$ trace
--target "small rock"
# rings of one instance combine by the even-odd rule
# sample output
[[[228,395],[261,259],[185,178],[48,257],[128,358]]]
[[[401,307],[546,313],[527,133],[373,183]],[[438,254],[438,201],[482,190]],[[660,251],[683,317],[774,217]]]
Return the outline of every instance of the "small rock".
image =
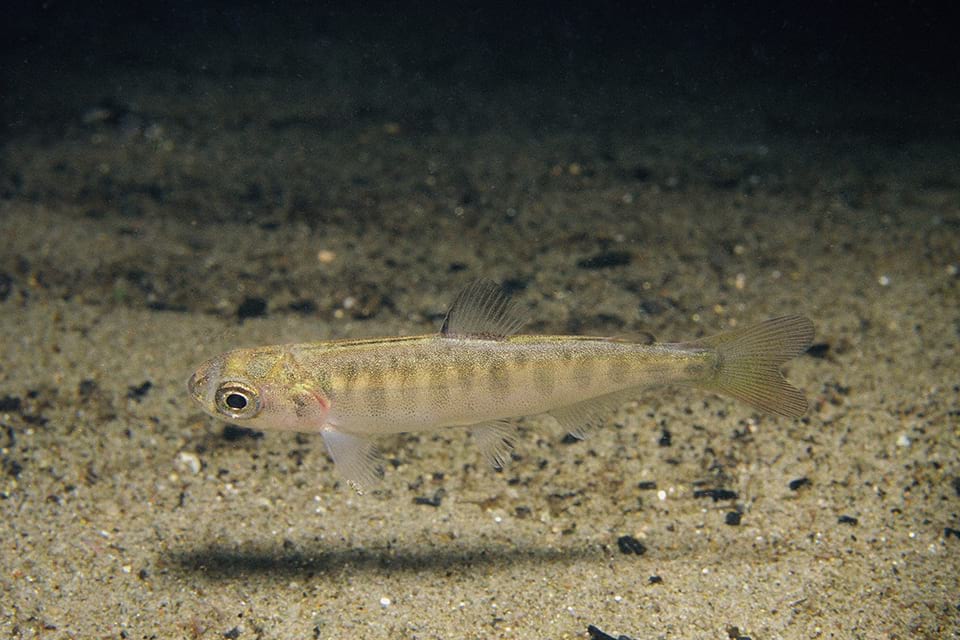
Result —
[[[632,259],[632,255],[628,252],[624,251],[606,251],[578,261],[577,266],[583,269],[594,270],[629,265]]]
[[[189,452],[182,452],[178,454],[175,466],[179,472],[189,471],[193,475],[198,474],[202,467],[200,459],[196,454]]]
[[[140,384],[140,385],[128,387],[127,397],[138,402],[144,397],[145,397],[152,387],[152,382],[148,380]]]
[[[591,639],[592,640],[634,640],[626,635],[613,636],[603,631],[592,624],[587,626],[587,631]]]
[[[311,314],[316,313],[318,309],[317,305],[313,300],[307,299],[299,299],[289,303],[288,308],[292,311],[307,314]]]
[[[92,379],[85,379],[78,382],[77,394],[81,400],[88,401],[98,389],[98,385],[96,381]]]
[[[738,494],[732,490],[722,489],[707,489],[703,490],[694,490],[694,498],[710,497],[715,502],[722,500],[730,500],[738,498]]]
[[[672,435],[670,431],[666,428],[662,428],[661,435],[658,441],[658,445],[661,447],[670,447],[672,444]]]
[[[265,316],[267,312],[267,301],[262,298],[256,297],[246,297],[238,306],[236,313],[239,320],[242,321],[248,318],[259,317]]]
[[[19,461],[5,458],[3,466],[4,466],[8,474],[14,478],[18,478],[22,472],[24,468],[22,464]]]
[[[6,301],[13,289],[13,280],[8,274],[0,272],[0,302]]]
[[[830,349],[830,343],[814,343],[806,350],[806,355],[816,358],[823,359],[828,356]]]
[[[725,524],[732,526],[737,526],[741,524],[742,514],[737,511],[730,511],[725,516]]]
[[[668,307],[659,300],[654,298],[641,300],[640,305],[641,310],[645,313],[652,316],[661,315]]]
[[[432,497],[424,496],[418,496],[413,499],[414,504],[435,507],[439,507],[445,494],[445,490],[442,488],[438,488],[434,493]]]
[[[645,545],[634,537],[627,535],[618,537],[617,542],[618,547],[621,553],[629,555],[629,554],[642,555],[648,550]]]

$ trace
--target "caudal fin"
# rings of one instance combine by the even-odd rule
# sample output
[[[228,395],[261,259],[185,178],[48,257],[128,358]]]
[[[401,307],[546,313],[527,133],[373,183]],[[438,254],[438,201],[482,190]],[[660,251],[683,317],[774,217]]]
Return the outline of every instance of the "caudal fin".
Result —
[[[814,331],[813,323],[806,317],[794,315],[771,319],[756,325],[723,333],[699,340],[697,344],[716,350],[719,356],[716,368],[712,375],[702,386],[743,401],[765,412],[792,418],[801,417],[809,407],[803,392],[789,384],[779,371],[782,364],[806,351],[812,342]]]

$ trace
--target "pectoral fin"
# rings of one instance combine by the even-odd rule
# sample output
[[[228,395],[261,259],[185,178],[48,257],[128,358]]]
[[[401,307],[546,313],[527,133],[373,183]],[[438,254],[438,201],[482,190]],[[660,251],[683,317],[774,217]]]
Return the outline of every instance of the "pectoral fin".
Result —
[[[337,470],[344,478],[359,494],[365,489],[376,485],[383,478],[383,470],[381,466],[381,458],[375,444],[361,437],[331,429],[327,429],[322,432],[322,436]]]

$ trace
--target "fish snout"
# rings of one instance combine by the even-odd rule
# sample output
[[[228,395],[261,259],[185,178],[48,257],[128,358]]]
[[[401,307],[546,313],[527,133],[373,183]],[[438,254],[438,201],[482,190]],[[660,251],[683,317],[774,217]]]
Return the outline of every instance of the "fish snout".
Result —
[[[187,382],[187,388],[191,396],[200,404],[204,404],[204,400],[208,390],[210,379],[208,365],[204,365],[194,372]]]
[[[198,390],[200,377],[198,372],[194,372],[191,376],[187,382],[187,389],[193,398],[199,400]]]

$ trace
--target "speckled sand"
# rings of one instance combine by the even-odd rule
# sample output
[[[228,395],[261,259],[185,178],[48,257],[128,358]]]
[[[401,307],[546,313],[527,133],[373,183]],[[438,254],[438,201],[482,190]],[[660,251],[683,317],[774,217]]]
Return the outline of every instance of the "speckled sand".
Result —
[[[181,50],[152,63],[90,59],[65,71],[46,59],[7,72],[17,96],[4,98],[5,112],[21,116],[6,132],[0,188],[0,636],[17,638],[588,638],[587,625],[630,638],[954,638],[960,623],[960,386],[958,373],[960,200],[955,144],[929,133],[894,137],[852,126],[895,118],[870,101],[811,105],[745,85],[725,95],[686,95],[669,81],[639,93],[593,92],[590,85],[522,84],[495,90],[408,77],[380,50],[376,65],[336,38],[320,52],[293,36],[249,55],[218,46]],[[529,332],[602,334],[648,331],[663,339],[686,339],[786,312],[814,318],[820,351],[789,363],[788,375],[811,398],[811,412],[801,421],[773,419],[732,401],[689,389],[655,389],[620,410],[592,439],[569,445],[547,419],[525,418],[515,459],[502,474],[491,470],[461,429],[384,440],[389,466],[381,491],[359,497],[338,481],[319,438],[286,433],[244,433],[204,416],[185,393],[185,380],[199,361],[233,346],[431,331],[461,284],[478,275],[506,282],[530,317]],[[695,493],[714,488],[736,493],[715,501]],[[306,76],[288,69],[291,60],[313,70]]]

